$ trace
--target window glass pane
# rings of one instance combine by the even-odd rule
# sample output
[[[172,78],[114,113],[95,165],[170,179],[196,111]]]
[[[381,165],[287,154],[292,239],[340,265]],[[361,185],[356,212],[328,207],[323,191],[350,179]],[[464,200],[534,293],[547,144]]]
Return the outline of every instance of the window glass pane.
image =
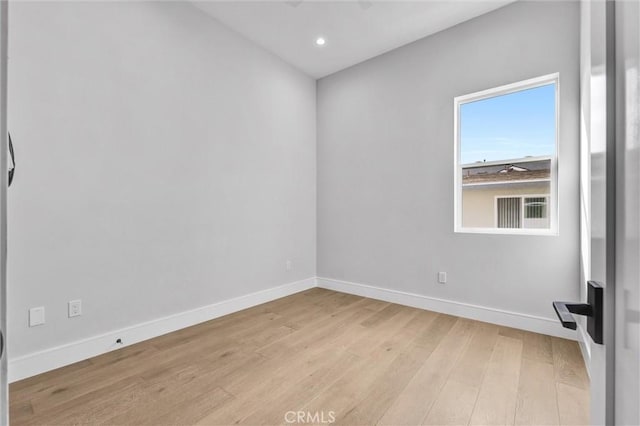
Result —
[[[458,111],[459,135],[459,159],[458,170],[461,187],[459,220],[463,228],[549,229],[551,225],[549,218],[549,206],[551,191],[552,168],[556,154],[556,82],[512,92],[460,103]]]
[[[534,156],[552,156],[555,152],[556,119],[555,106],[555,83],[543,86],[465,103],[460,106],[460,162],[464,164],[499,161],[507,159],[519,159]]]
[[[547,217],[547,197],[536,197],[534,198],[525,198],[525,218],[532,219],[541,219]]]

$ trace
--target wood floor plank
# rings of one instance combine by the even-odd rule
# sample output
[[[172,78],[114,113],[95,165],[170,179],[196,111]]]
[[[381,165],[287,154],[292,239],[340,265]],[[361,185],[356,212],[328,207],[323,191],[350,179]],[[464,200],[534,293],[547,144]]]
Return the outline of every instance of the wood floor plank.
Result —
[[[524,331],[523,334],[523,357],[532,360],[553,364],[553,358],[551,337],[532,332]]]
[[[37,414],[55,406],[71,401],[84,394],[96,390],[113,383],[125,377],[138,377],[144,373],[149,366],[162,368],[182,363],[191,363],[203,356],[216,356],[237,350],[237,345],[221,336],[215,336],[203,335],[196,344],[185,344],[166,349],[162,351],[153,350],[148,353],[143,351],[136,351],[131,358],[123,358],[119,362],[102,365],[79,376],[74,373],[64,381],[35,394],[31,401]],[[153,341],[149,341],[148,345],[153,345]],[[152,350],[154,346],[149,346]]]
[[[52,379],[42,388],[32,393],[30,400],[36,414],[46,411],[50,408],[64,403],[84,394],[94,391],[139,373],[138,362],[154,361],[153,356],[159,353],[151,347],[149,352],[137,351],[131,354],[131,358],[121,362],[98,366],[83,372],[73,372],[65,376],[66,380]]]
[[[49,424],[54,418],[56,424],[93,424],[104,422],[111,414],[127,404],[135,404],[141,394],[143,379],[135,377],[127,377],[121,380],[79,396],[74,399],[40,412],[36,412],[34,416],[28,420],[25,424]]]
[[[405,353],[399,353],[388,366],[384,367],[379,375],[365,390],[360,392],[361,398],[355,397],[350,402],[344,405],[342,411],[338,413],[338,423],[346,425],[375,424],[394,400],[399,392],[405,387],[417,369],[422,364],[413,357]],[[361,374],[361,372],[356,372],[356,374]]]
[[[373,313],[365,306],[353,311],[344,317],[325,333],[319,334],[311,334],[311,340],[308,335],[301,336],[298,340],[288,344],[285,351],[277,356],[269,356],[263,365],[258,365],[254,368],[249,368],[241,372],[228,383],[220,384],[235,396],[239,396],[247,389],[253,388],[257,382],[263,384],[272,379],[278,374],[289,374],[297,368],[311,368],[322,359],[323,353],[329,350],[338,349],[347,341],[352,342],[354,338],[348,331],[358,326],[357,321]],[[261,351],[257,352],[262,355]]]
[[[301,410],[310,415],[335,416],[335,423],[352,425],[455,424],[579,424],[588,420],[588,381],[577,343],[323,289],[313,289],[132,345],[75,364],[10,385],[10,413],[12,425],[74,424],[221,425],[236,424],[269,425],[286,423],[285,412]]]
[[[240,335],[251,333],[254,329],[263,329],[269,327],[273,324],[281,325],[281,322],[275,321],[281,318],[278,314],[271,312],[265,312],[257,315],[247,316],[246,320],[236,321],[228,321],[227,317],[220,320],[225,325],[219,325],[215,323],[206,323],[198,325],[182,333],[175,335],[172,333],[153,339],[153,345],[157,348],[161,350],[174,347],[178,345],[189,345],[193,339],[200,338],[204,335],[215,335],[222,332],[227,337],[236,337]]]
[[[363,362],[333,383],[322,393],[298,409],[313,412],[334,411],[338,423],[353,406],[365,396],[367,392],[381,375],[383,375],[393,361],[409,343],[402,332],[402,328],[411,321],[417,312],[409,310],[402,310],[385,321],[386,327],[379,327],[376,336],[378,343],[365,352],[367,356],[363,358]],[[347,349],[349,353],[355,353],[354,349],[361,347],[357,340],[352,347]]]
[[[575,342],[564,339],[554,337],[552,340],[552,346],[555,376],[557,382],[576,387],[580,389],[586,389],[589,384],[589,379],[586,370],[582,361],[582,355],[579,347]]]
[[[235,377],[230,381],[218,382],[236,397],[235,401],[221,410],[202,420],[203,423],[220,424],[240,423],[247,416],[253,413],[254,408],[264,402],[278,397],[279,393],[288,390],[306,377],[295,373],[309,371],[317,377],[322,375],[322,371],[327,368],[331,371],[331,364],[341,355],[341,351],[334,349],[342,345],[334,345],[341,339],[352,340],[354,336],[342,337],[357,326],[357,319],[372,313],[363,308],[354,312],[352,316],[346,318],[352,320],[343,328],[341,333],[331,336],[325,336],[326,341],[317,341],[312,345],[296,348],[284,358],[271,358],[263,365],[255,369],[248,369],[239,377]],[[326,344],[330,340],[333,344]],[[349,355],[346,359],[353,358]]]
[[[24,379],[20,381],[12,383],[9,385],[12,396],[16,401],[23,393],[29,397],[32,392],[43,387],[51,380],[56,381],[61,373],[67,374],[71,374],[72,372],[85,370],[92,367],[93,364],[91,359],[87,359],[64,367],[64,371],[60,368],[43,373],[39,375]]]
[[[347,309],[343,309],[328,316],[321,316],[310,320],[314,326],[303,329],[285,337],[269,343],[258,349],[256,351],[268,358],[276,358],[280,359],[296,350],[310,345],[314,345],[323,340],[334,335],[342,329],[351,325],[357,318],[361,321],[370,316],[377,314],[375,308],[380,308],[379,304],[370,302],[370,300],[366,299],[360,302],[356,302]],[[374,305],[374,309],[370,308]]]
[[[246,388],[236,391],[235,400],[221,409],[212,413],[197,423],[205,425],[210,424],[222,425],[247,423],[252,425],[251,416],[257,417],[256,423],[261,423],[267,414],[277,422],[283,422],[285,412],[291,410],[296,399],[292,400],[283,399],[283,395],[289,395],[292,389],[298,389],[303,393],[297,397],[299,398],[303,395],[312,398],[332,382],[351,366],[361,361],[351,354],[343,353],[341,354],[323,354],[314,359],[309,367],[312,377],[300,375],[286,375],[281,372],[270,379],[250,388]],[[310,383],[314,384],[311,388],[300,389]],[[265,410],[267,406],[276,411]]]
[[[562,383],[557,383],[558,404],[560,425],[575,425],[584,426],[590,424],[590,411],[589,407],[590,395],[589,389],[579,388]]]
[[[447,380],[432,407],[429,411],[426,417],[421,423],[425,425],[464,425],[468,424],[478,393],[478,387],[453,380]]]
[[[392,425],[411,425],[420,424],[425,418],[439,394],[462,351],[464,350],[473,333],[475,322],[463,319],[457,319],[454,325],[446,336],[444,336],[435,349],[398,397],[380,420],[379,424]]]
[[[217,386],[215,378],[210,374],[201,375],[192,371],[183,371],[176,374],[171,374],[163,380],[145,383],[144,388],[149,397],[139,400],[105,420],[105,423],[115,425],[126,425],[189,424],[193,424],[234,397]]]
[[[305,402],[313,399],[327,388],[335,381],[340,378],[359,365],[361,359],[349,352],[341,352],[338,356],[334,356],[321,366],[307,375],[300,381],[286,389],[280,388],[284,392],[269,392],[268,404],[263,403],[254,405],[247,416],[242,419],[242,424],[251,425],[268,425],[281,424],[287,412],[291,411],[292,407],[304,406]]]
[[[498,327],[494,325],[486,323],[477,323],[472,337],[466,349],[452,371],[449,379],[461,383],[465,383],[479,389],[498,337]]]
[[[515,421],[515,425],[559,425],[559,420],[557,394],[554,377],[554,370],[553,365],[546,362],[527,358],[523,352],[518,392]]]
[[[520,371],[522,360],[522,353],[523,343],[521,339],[516,339],[500,335],[497,340],[488,365],[470,421],[470,425],[512,425],[515,420],[515,414]]]
[[[474,332],[463,353],[456,363],[439,395],[424,420],[422,424],[437,425],[451,425],[468,424],[472,414],[480,388],[483,379],[498,336],[498,327],[485,323],[477,323]]]
[[[279,390],[288,388],[296,385],[286,378],[291,375],[291,371],[297,371],[301,369],[310,370],[321,368],[331,361],[331,356],[326,352],[341,348],[348,353],[346,344],[340,344],[335,341],[341,337],[332,334],[323,337],[333,343],[329,345],[325,344],[321,341],[316,340],[311,347],[305,346],[306,355],[299,353],[288,353],[289,361],[283,363],[281,358],[272,358],[273,369],[268,368],[254,374],[247,375],[245,380],[237,380],[225,386],[237,398],[234,402],[223,409],[203,419],[201,424],[225,424],[240,423],[244,421],[244,415],[252,413],[252,408],[262,401],[271,399],[274,394],[278,394]],[[405,324],[415,312],[406,311],[393,319],[399,327]],[[350,329],[357,326],[356,317],[352,315],[348,319],[341,335],[345,335]],[[382,330],[389,334],[393,333],[395,329],[391,328]],[[354,336],[349,336],[343,343],[354,341]],[[357,312],[364,314],[368,311],[366,307]],[[370,316],[373,312],[369,312],[366,316]],[[260,384],[256,387],[256,382]]]
[[[209,413],[218,409],[233,399],[232,396],[220,388],[216,388],[212,391],[208,392],[190,391],[181,395],[181,399],[169,401],[174,404],[169,408],[164,407],[158,411],[153,411],[152,415],[143,416],[141,423],[132,423],[127,419],[123,421],[123,425],[139,424],[152,426],[167,425],[194,425]]]
[[[395,304],[388,304],[385,308],[381,310],[376,314],[361,323],[365,327],[372,327],[383,322],[392,317],[401,311],[403,307],[399,305]]]
[[[30,401],[13,402],[13,400],[10,406],[10,410],[9,417],[15,421],[18,422],[31,418],[34,414],[34,411]]]
[[[424,336],[444,335],[443,331],[451,328],[444,328],[442,322],[447,322],[452,326],[453,322],[443,317],[443,321],[437,321],[438,317],[432,313],[419,312],[401,332],[415,336],[409,345],[403,349],[384,372],[371,386],[369,391],[340,418],[340,424],[375,424],[382,416],[394,401],[397,396],[405,387],[435,348],[436,344],[427,344]]]
[[[516,339],[523,340],[526,332],[522,330],[516,329],[510,327],[502,326],[498,326],[499,328],[499,335],[501,336],[508,337]]]

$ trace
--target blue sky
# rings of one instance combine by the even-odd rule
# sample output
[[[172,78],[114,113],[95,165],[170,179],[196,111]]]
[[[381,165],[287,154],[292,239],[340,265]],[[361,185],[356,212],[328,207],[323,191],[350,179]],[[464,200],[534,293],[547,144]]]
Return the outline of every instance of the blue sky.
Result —
[[[539,87],[468,103],[460,105],[460,119],[461,165],[483,160],[490,161],[519,158],[531,156],[553,155],[555,151],[555,83]]]

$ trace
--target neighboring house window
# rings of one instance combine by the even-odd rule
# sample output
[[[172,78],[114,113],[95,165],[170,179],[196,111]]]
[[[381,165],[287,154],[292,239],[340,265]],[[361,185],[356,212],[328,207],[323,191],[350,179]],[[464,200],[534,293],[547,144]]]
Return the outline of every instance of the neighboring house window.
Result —
[[[496,211],[497,209],[497,228],[503,228],[514,229],[521,228],[521,197],[501,197],[497,199]]]
[[[558,73],[455,98],[455,232],[470,232],[532,234],[557,234],[557,212],[558,88],[559,80]]]
[[[547,213],[548,197],[527,197],[523,198],[525,209],[525,219],[547,219]]]
[[[497,228],[506,229],[549,229],[549,219],[548,212],[549,196],[541,196],[528,197],[518,196],[497,196],[495,208],[495,223]]]

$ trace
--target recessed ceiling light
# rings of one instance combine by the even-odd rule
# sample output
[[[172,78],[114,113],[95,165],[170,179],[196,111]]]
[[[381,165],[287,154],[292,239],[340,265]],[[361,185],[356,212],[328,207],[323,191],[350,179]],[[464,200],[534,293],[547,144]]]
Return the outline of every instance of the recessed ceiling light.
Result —
[[[318,37],[315,42],[317,44],[315,45],[321,46],[325,45],[326,41],[323,37]]]

